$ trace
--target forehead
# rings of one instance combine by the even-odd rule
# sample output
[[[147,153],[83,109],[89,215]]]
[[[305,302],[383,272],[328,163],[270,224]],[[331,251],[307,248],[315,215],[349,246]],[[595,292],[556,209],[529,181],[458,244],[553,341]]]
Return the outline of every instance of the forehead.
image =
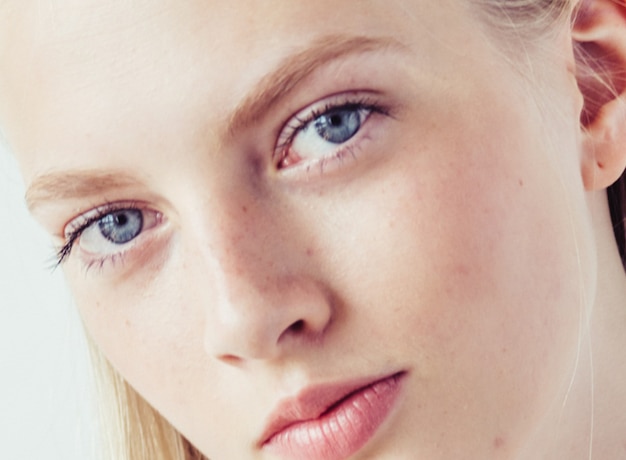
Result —
[[[176,6],[174,2],[118,1],[86,1],[60,0],[49,2],[27,0],[22,3],[17,1],[5,3],[0,19],[1,40],[0,83],[1,98],[0,121],[17,138],[18,150],[33,150],[26,141],[33,138],[32,133],[64,128],[56,125],[54,121],[64,119],[66,127],[73,122],[71,115],[79,109],[87,110],[96,116],[105,114],[112,105],[122,112],[129,100],[155,96],[154,91],[173,77],[163,70],[174,67],[187,69],[181,76],[192,75],[198,46],[188,46],[191,40],[202,41],[197,31],[201,24],[205,24],[208,30],[215,29],[209,14],[202,20],[191,10],[200,2],[182,2]],[[27,124],[29,134],[15,132]],[[167,93],[161,92],[160,97],[166,97]]]
[[[123,142],[130,125],[135,133],[149,138],[151,127],[172,123],[188,125],[188,117],[203,117],[209,125],[215,125],[265,73],[289,54],[304,48],[317,37],[335,34],[381,36],[393,35],[401,41],[416,43],[437,40],[455,41],[453,34],[463,34],[463,15],[458,2],[360,0],[274,1],[260,2],[253,0],[190,0],[183,2],[172,0],[59,0],[44,2],[36,0],[9,0],[0,5],[0,126],[7,130],[9,139],[19,154],[36,163],[40,152],[58,147],[61,155],[81,144],[81,140],[100,135]]]

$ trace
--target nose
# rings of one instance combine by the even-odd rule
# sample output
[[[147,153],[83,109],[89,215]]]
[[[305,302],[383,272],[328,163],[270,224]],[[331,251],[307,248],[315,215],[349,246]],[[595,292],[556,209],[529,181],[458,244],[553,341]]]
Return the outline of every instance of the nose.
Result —
[[[215,323],[205,325],[205,350],[219,359],[230,363],[245,360],[273,360],[283,357],[291,351],[315,342],[324,332],[330,322],[331,316],[330,303],[320,286],[311,280],[299,277],[287,278],[280,280],[268,281],[266,286],[256,286],[242,276],[234,276],[224,275],[220,282],[219,293],[211,313],[207,314],[207,320]]]
[[[210,289],[203,290],[208,294],[203,300],[205,313],[204,342],[205,351],[218,359],[231,364],[249,360],[276,360],[295,350],[317,342],[325,332],[332,319],[333,311],[329,294],[322,283],[316,279],[306,249],[299,248],[297,238],[285,238],[284,234],[294,234],[276,227],[288,225],[284,219],[246,212],[245,215],[221,217],[219,227],[210,229],[211,237],[202,254],[204,271],[210,278]]]

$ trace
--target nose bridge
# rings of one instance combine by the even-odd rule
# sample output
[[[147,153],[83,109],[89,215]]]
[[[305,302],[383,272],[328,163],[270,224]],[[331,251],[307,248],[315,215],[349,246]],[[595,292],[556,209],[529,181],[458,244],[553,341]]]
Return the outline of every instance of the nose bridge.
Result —
[[[206,321],[204,333],[205,351],[222,360],[270,359],[277,357],[283,350],[286,343],[297,337],[308,337],[322,333],[330,320],[331,310],[322,286],[300,269],[297,258],[298,250],[296,240],[283,237],[289,233],[287,220],[271,214],[259,206],[229,200],[220,210],[212,212],[214,219],[206,231],[206,243],[201,249],[202,270],[210,281],[210,287],[203,297]]]
[[[275,247],[271,239],[271,233],[276,233],[278,229],[271,229],[268,217],[256,206],[242,203],[231,196],[227,199],[221,200],[222,205],[214,206],[211,213],[211,220],[205,233],[208,237],[207,243],[203,248],[204,257],[213,282],[217,304],[235,304],[243,308],[250,301],[243,301],[268,291],[269,276],[277,276],[274,259],[279,257],[279,248]]]

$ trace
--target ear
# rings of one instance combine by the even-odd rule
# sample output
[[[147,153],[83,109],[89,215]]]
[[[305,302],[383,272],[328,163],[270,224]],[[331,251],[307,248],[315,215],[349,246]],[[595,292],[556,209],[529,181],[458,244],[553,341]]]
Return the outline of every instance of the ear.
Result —
[[[596,190],[608,187],[620,177],[626,168],[626,0],[581,0],[573,20],[572,36],[576,52],[578,84],[584,99],[581,121],[584,131],[582,173],[585,186],[588,190]]]

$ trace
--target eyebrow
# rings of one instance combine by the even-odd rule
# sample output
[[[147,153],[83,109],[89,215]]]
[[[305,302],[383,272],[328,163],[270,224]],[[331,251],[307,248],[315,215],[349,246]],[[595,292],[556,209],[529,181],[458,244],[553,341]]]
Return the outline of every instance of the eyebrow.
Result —
[[[335,60],[350,55],[392,49],[402,49],[406,48],[402,43],[391,37],[371,37],[348,35],[327,35],[307,45],[305,49],[287,57],[275,69],[265,76],[261,80],[236,108],[230,118],[228,131],[231,135],[257,121],[282,98],[294,89],[317,69]]]
[[[320,67],[340,58],[356,54],[393,49],[405,49],[404,45],[391,37],[371,37],[348,35],[326,35],[307,45],[306,48],[288,56],[274,69],[259,81],[236,108],[228,119],[228,134],[232,135],[257,121],[283,98]],[[26,203],[31,212],[45,202],[72,199],[91,196],[100,196],[112,190],[141,185],[140,181],[125,172],[104,172],[96,170],[79,170],[47,173],[36,177],[26,191]]]
[[[100,196],[115,189],[126,188],[141,185],[139,180],[124,172],[105,172],[94,170],[69,171],[46,173],[35,178],[26,193],[25,197],[28,208],[32,212],[44,202],[56,200],[66,200],[76,198],[94,196]]]

